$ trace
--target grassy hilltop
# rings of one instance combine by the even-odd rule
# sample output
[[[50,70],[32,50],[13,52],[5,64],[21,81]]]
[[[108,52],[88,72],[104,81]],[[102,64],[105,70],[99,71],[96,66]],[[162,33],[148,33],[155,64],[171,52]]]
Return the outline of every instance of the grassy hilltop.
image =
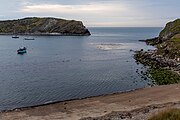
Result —
[[[165,27],[160,33],[159,38],[160,36],[160,39],[166,40],[170,39],[177,34],[180,34],[180,19],[178,19],[172,22],[167,23]]]

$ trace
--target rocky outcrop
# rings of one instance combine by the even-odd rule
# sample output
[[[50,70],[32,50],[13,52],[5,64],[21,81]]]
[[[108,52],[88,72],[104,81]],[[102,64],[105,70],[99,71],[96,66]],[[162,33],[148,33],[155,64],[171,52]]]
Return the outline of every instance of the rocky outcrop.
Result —
[[[174,68],[175,71],[180,71],[180,64],[175,59],[171,59],[166,57],[164,57],[161,55],[154,54],[155,51],[136,51],[135,58],[138,61],[145,65],[151,66],[154,67],[163,67],[170,68]]]
[[[0,21],[0,34],[24,34],[41,35],[75,35],[86,36],[91,35],[89,31],[83,24],[81,21],[69,20],[60,19],[56,18],[41,18],[33,17],[31,18],[27,18],[15,20]]]
[[[180,19],[178,19],[172,22],[169,22],[164,29],[160,32],[159,37],[158,37],[151,39],[147,39],[146,42],[147,44],[156,46],[157,48],[157,50],[153,52],[155,53],[153,54],[160,55],[167,58],[177,60],[175,61],[180,62]]]
[[[160,32],[159,36],[159,40],[160,39],[163,41],[171,39],[173,36],[179,33],[180,33],[180,19],[178,19],[172,22],[167,23],[164,29]]]
[[[176,20],[168,23],[164,29],[160,32],[159,37],[158,37],[151,39],[146,40],[146,43],[154,46],[158,49],[154,50],[144,51],[143,50],[139,51],[136,52],[135,56],[134,56],[137,61],[145,65],[150,66],[151,72],[150,71],[151,76],[156,80],[154,81],[159,81],[156,83],[163,84],[168,84],[180,82],[180,19],[178,19]]]
[[[167,23],[164,29],[160,32],[159,36],[154,38],[145,40],[147,44],[151,45],[155,45],[160,44],[169,40],[178,34],[180,34],[180,19],[176,19],[175,21]]]

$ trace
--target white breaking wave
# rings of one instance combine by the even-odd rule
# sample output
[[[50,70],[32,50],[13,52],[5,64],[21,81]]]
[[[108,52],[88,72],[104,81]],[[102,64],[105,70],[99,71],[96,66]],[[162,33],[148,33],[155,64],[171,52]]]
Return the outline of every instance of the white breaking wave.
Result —
[[[123,45],[122,43],[101,43],[103,44],[97,43],[91,43],[91,45],[94,45],[97,49],[104,50],[108,50],[106,51],[111,50],[120,50],[128,48],[127,47],[127,45]]]

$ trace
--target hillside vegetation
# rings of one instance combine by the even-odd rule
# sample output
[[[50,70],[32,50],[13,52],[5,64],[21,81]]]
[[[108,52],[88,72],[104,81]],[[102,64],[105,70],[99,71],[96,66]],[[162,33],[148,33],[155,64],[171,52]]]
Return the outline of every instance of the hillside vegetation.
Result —
[[[166,40],[170,39],[175,35],[180,33],[180,19],[178,19],[172,22],[167,23],[165,27],[160,33],[159,38],[162,40]]]

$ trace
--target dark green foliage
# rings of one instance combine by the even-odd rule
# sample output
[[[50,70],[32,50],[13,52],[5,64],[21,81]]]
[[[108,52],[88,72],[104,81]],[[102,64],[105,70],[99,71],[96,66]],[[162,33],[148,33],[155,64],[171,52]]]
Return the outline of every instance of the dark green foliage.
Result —
[[[178,83],[180,82],[180,76],[176,73],[166,69],[158,68],[158,69],[153,68],[149,70],[151,71],[149,72],[153,80],[154,79],[156,83],[156,84],[160,85],[164,85]]]

